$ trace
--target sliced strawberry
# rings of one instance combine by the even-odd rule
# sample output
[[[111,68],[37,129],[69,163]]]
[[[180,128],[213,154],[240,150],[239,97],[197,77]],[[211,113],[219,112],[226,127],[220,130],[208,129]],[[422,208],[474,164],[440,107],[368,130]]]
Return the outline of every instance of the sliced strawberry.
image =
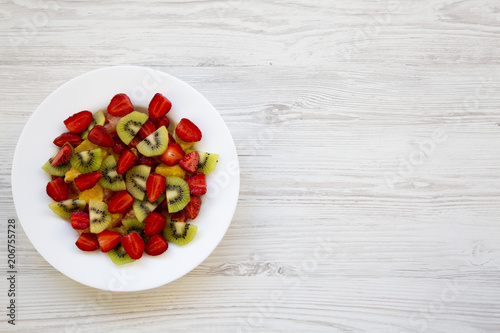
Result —
[[[188,203],[184,209],[185,212],[188,218],[192,220],[196,218],[198,215],[200,210],[201,204],[201,200],[200,198],[195,196],[191,196],[190,198],[190,202]]]
[[[121,191],[119,191],[114,194],[111,198],[108,204],[108,210],[111,214],[122,213],[126,212],[132,205],[134,201],[134,197],[128,192],[125,190]]]
[[[92,188],[102,177],[102,173],[99,171],[94,171],[96,172],[84,173],[86,174],[81,174],[74,179],[74,181],[79,190],[82,191]]]
[[[61,148],[53,159],[51,163],[51,166],[56,166],[68,162],[71,158],[73,151],[71,144],[65,143],[62,148]]]
[[[136,147],[142,140],[142,138],[138,135],[136,135],[129,144],[128,147],[132,148],[136,148]]]
[[[158,118],[150,118],[150,119],[154,124],[156,127],[157,128],[161,128],[159,127],[164,126],[168,129],[170,122],[170,121],[165,115],[164,117]]]
[[[179,161],[183,158],[185,154],[182,148],[179,144],[175,143],[169,143],[167,149],[164,154],[161,155],[160,158],[163,163],[169,166],[173,166],[179,163]]]
[[[147,215],[147,216],[144,221],[144,234],[148,237],[161,232],[165,227],[166,225],[166,218],[160,213],[156,212],[152,212]]]
[[[46,188],[46,192],[53,200],[58,202],[61,201],[68,199],[69,195],[69,189],[67,184],[65,183],[63,178],[59,177],[58,177],[47,184]]]
[[[135,231],[124,236],[121,241],[123,247],[126,252],[131,258],[136,260],[141,258],[143,254],[145,245],[143,240],[141,236],[137,233]]]
[[[134,110],[134,108],[130,99],[126,94],[122,93],[116,95],[111,99],[110,103],[107,108],[107,111],[110,115],[122,117],[130,113]]]
[[[114,138],[115,143],[112,149],[114,153],[118,154],[116,155],[121,155],[124,151],[128,149],[127,145],[126,145],[118,138]]]
[[[181,211],[174,213],[170,215],[170,219],[179,222],[187,222],[187,216],[184,210],[181,210]]]
[[[128,150],[126,150],[120,157],[118,160],[116,170],[118,174],[123,174],[127,171],[134,166],[138,158],[132,151]]]
[[[142,139],[144,139],[151,134],[157,130],[155,129],[157,129],[155,125],[152,121],[148,120],[149,121],[146,121],[139,131],[138,134]]]
[[[154,168],[156,164],[153,158],[144,156],[141,156],[137,162],[138,165],[147,165],[151,167],[152,168]]]
[[[98,249],[99,247],[99,243],[97,238],[95,234],[89,233],[82,233],[75,243],[78,248],[83,251],[93,251]]]
[[[87,129],[89,125],[92,121],[93,120],[93,116],[91,112],[86,110],[77,113],[71,116],[64,121],[64,123],[66,127],[70,132],[78,134],[82,133],[85,129]]]
[[[168,99],[161,94],[160,93],[156,93],[150,102],[149,107],[148,105],[148,110],[150,118],[155,118],[157,119],[162,117],[170,111],[172,104]]]
[[[198,152],[194,151],[193,151],[182,158],[179,163],[179,166],[185,170],[192,173],[196,172],[198,168],[199,156]]]
[[[166,178],[160,174],[152,173],[148,176],[148,178],[146,182],[146,190],[148,198],[149,201],[152,202],[156,201],[159,196],[166,190]]]
[[[173,136],[169,133],[168,136],[169,134],[169,141],[167,142],[171,143],[175,143],[176,142]],[[168,127],[167,125],[166,127]]]
[[[199,128],[192,122],[188,119],[186,118],[182,118],[177,126],[176,125],[175,131],[177,136],[182,140],[186,142],[196,142],[201,140],[202,136],[202,134]]]
[[[71,225],[73,229],[78,230],[82,230],[88,228],[90,225],[90,219],[89,214],[86,213],[82,211],[76,211],[72,213],[71,218]]]
[[[148,255],[155,256],[159,255],[165,252],[168,248],[168,242],[159,234],[155,234],[148,240],[145,246],[145,251]]]
[[[185,179],[189,187],[191,195],[198,196],[204,195],[207,191],[205,174],[199,172]]]
[[[92,129],[88,135],[88,140],[97,145],[105,147],[112,147],[115,145],[115,141],[112,137],[107,131],[105,127],[100,125],[95,125]]]
[[[105,230],[98,234],[97,235],[98,242],[102,252],[108,252],[118,245],[120,242],[122,236],[120,232],[108,230]]]
[[[53,142],[56,146],[62,147],[65,143],[68,143],[74,147],[78,146],[81,142],[82,141],[80,135],[74,133],[68,132],[66,132],[57,137]]]

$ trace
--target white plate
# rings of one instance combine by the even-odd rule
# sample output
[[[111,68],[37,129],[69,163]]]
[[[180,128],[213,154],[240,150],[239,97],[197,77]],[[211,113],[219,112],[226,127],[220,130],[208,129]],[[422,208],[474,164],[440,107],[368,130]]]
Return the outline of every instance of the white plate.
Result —
[[[143,67],[119,66],[99,69],[79,76],[62,85],[47,97],[34,112],[28,121],[21,135],[14,156],[12,171],[12,190],[17,214],[25,232],[35,248],[52,266],[67,276],[85,285],[104,290],[119,291],[134,291],[150,289],[166,284],[181,277],[191,271],[207,258],[220,242],[229,227],[237,204],[239,189],[239,167],[236,149],[229,130],[215,108],[197,91],[185,83],[167,74]],[[48,206],[52,201],[44,191],[51,177],[40,168],[58,149],[52,142],[59,134],[67,131],[63,123],[66,118],[82,110],[96,111],[105,108],[116,93],[127,93],[135,106],[147,108],[150,100],[158,91],[171,100],[172,108],[168,115],[171,122],[177,122],[184,117],[193,121],[202,130],[203,138],[196,146],[198,150],[216,153],[220,155],[216,170],[207,177],[207,194],[202,197],[202,205],[199,216],[192,222],[198,226],[197,236],[190,244],[181,247],[171,243],[165,254],[155,257],[145,255],[135,262],[120,266],[113,264],[107,254],[97,251],[89,253],[81,251],[74,245],[79,235],[66,220],[54,214]]]

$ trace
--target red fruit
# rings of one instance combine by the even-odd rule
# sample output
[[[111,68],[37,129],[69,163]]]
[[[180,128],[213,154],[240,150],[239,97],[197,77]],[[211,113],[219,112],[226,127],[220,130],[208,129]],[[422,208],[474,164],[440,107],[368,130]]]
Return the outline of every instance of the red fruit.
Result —
[[[180,160],[179,165],[180,167],[189,172],[192,173],[196,172],[198,168],[199,156],[198,152],[194,151],[186,155]]]
[[[144,139],[151,134],[157,130],[155,129],[157,129],[155,125],[152,121],[148,120],[149,121],[146,121],[139,131],[138,134],[142,139]]]
[[[172,104],[168,99],[161,94],[160,93],[156,93],[150,102],[148,109],[149,114],[150,118],[153,118],[157,119],[163,117],[167,113],[170,111]]]
[[[185,154],[182,148],[179,144],[175,143],[169,143],[167,149],[164,154],[161,155],[160,158],[162,162],[169,166],[173,166],[179,163],[179,161],[183,158]]]
[[[99,243],[97,238],[95,234],[89,233],[82,233],[78,239],[75,244],[80,250],[85,251],[93,251],[98,249],[99,247]]]
[[[126,212],[132,205],[134,201],[134,197],[129,193],[125,190],[121,191],[119,191],[114,194],[110,200],[108,204],[108,210],[111,214],[122,213]]]
[[[169,140],[168,142],[171,143],[175,143],[175,140],[173,136],[169,133],[168,132]]]
[[[74,179],[74,181],[79,190],[82,191],[92,188],[102,177],[102,173],[98,171],[94,171],[96,172],[93,172],[82,174],[78,176]]]
[[[165,252],[168,248],[168,243],[160,234],[156,234],[151,237],[147,242],[145,246],[145,251],[148,255],[155,256],[159,255]]]
[[[127,171],[134,166],[138,158],[132,151],[128,150],[126,150],[120,157],[118,160],[116,170],[118,174],[123,174]]]
[[[112,147],[115,145],[115,141],[107,131],[105,127],[100,125],[95,125],[92,129],[88,135],[88,140],[97,145],[105,147]]]
[[[146,190],[148,198],[149,201],[152,202],[156,201],[159,196],[165,191],[166,187],[166,178],[160,174],[152,173],[148,176],[148,178],[146,182]]]
[[[170,219],[179,222],[187,222],[187,216],[184,210],[182,210],[180,211],[175,213],[171,215],[170,214]]]
[[[116,128],[118,121],[122,118],[120,117],[112,116],[105,112],[106,122],[104,126],[105,128],[108,132],[110,134],[113,136],[117,136]]]
[[[144,156],[141,156],[137,162],[137,165],[147,165],[153,168],[156,164],[153,158]]]
[[[123,93],[121,93],[116,95],[111,99],[110,103],[107,108],[107,111],[110,115],[122,117],[130,113],[134,110],[134,108],[131,101],[127,95]]]
[[[182,140],[186,142],[196,142],[201,140],[202,136],[202,134],[199,128],[193,123],[188,119],[184,118],[183,117],[175,129],[176,135]]]
[[[98,234],[97,235],[98,242],[102,252],[107,252],[111,250],[119,244],[122,236],[121,233],[114,231],[109,230],[105,230]]]
[[[114,139],[115,143],[112,149],[114,153],[118,154],[116,155],[121,155],[124,151],[128,149],[127,145],[126,145],[118,138],[116,138]]]
[[[71,158],[73,150],[71,145],[67,143],[65,144],[64,144],[62,148],[61,148],[53,159],[51,163],[52,166],[56,166],[68,162]]]
[[[157,128],[161,128],[159,127],[164,126],[167,128],[169,127],[170,121],[165,115],[164,117],[158,118],[150,118],[150,119],[154,124],[156,127]]]
[[[124,236],[121,241],[123,247],[126,252],[131,258],[136,260],[141,258],[144,251],[145,244],[141,236],[135,232],[133,232]]]
[[[57,137],[53,142],[56,146],[62,147],[65,143],[69,143],[71,145],[75,147],[79,145],[81,143],[81,139],[80,135],[73,133],[69,132],[66,132]]]
[[[71,116],[64,121],[64,123],[66,127],[70,132],[78,134],[82,133],[84,130],[88,128],[93,119],[93,116],[91,112],[86,110],[77,113]]]
[[[82,230],[88,228],[90,225],[90,221],[89,214],[86,213],[82,211],[76,211],[72,213],[71,218],[71,225],[73,229],[78,230]]]
[[[132,148],[136,148],[136,147],[142,140],[142,138],[138,135],[136,135],[129,144],[128,147]]]
[[[144,234],[148,237],[161,232],[165,227],[166,225],[166,218],[160,213],[156,212],[152,212],[150,213],[149,213],[144,221]]]
[[[192,220],[196,218],[198,215],[200,210],[201,204],[201,200],[200,198],[195,196],[191,196],[190,198],[190,202],[188,203],[184,209],[185,212],[188,218]]]
[[[205,174],[199,172],[185,179],[189,187],[191,195],[198,196],[204,195],[207,191]]]
[[[53,200],[58,202],[64,200],[68,199],[69,195],[69,190],[68,186],[61,177],[58,177],[47,184],[46,188],[46,192]]]

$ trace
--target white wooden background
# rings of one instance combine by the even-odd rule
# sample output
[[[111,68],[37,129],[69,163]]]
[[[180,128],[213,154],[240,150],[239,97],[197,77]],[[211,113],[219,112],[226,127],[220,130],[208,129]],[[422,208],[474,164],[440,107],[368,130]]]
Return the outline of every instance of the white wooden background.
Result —
[[[500,3],[496,0],[392,0],[154,1],[124,0],[120,1],[4,0],[0,2],[1,189],[0,270],[7,271],[6,232],[7,219],[16,217],[10,190],[10,169],[16,142],[30,114],[55,88],[77,75],[105,66],[126,64],[146,66],[172,74],[198,89],[219,111],[231,131],[239,153],[241,168],[241,192],[235,216],[223,241],[203,264],[181,279],[155,290],[133,293],[103,292],[78,284],[55,270],[37,253],[21,229],[17,231],[18,283],[16,327],[7,324],[7,281],[0,273],[0,331],[89,332],[500,332]]]

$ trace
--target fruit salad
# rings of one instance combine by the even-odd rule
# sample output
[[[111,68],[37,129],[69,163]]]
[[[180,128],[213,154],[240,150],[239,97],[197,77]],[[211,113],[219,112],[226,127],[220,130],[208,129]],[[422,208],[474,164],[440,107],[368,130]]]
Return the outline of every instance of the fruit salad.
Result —
[[[178,124],[172,125],[167,115],[172,106],[171,101],[160,93],[155,94],[149,104],[147,113],[137,111],[127,95],[121,93],[113,96],[106,110],[100,110],[93,113],[86,110],[75,113],[63,122],[67,130],[52,141],[59,149],[41,168],[53,177],[46,187],[46,193],[54,201],[48,205],[54,213],[68,220],[68,226],[80,234],[75,244],[81,251],[97,251],[106,252],[114,263],[119,265],[129,263],[139,259],[144,255],[156,256],[166,252],[170,242],[180,246],[188,244],[196,237],[197,227],[194,223],[200,211],[203,196],[207,190],[206,178],[215,168],[218,161],[218,154],[198,151],[195,144],[202,139],[202,133],[198,126],[185,117]]]

